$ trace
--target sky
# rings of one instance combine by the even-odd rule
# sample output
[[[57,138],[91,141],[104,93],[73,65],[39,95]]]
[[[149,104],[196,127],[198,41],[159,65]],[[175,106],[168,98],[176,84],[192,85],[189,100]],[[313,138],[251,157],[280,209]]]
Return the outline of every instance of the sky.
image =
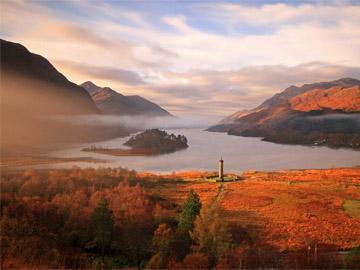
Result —
[[[138,94],[160,105],[175,115],[190,115],[211,117],[218,119],[240,110],[253,108],[266,99],[290,86],[349,77],[360,78],[360,1],[262,1],[258,0],[230,1],[83,1],[35,1],[1,0],[0,5],[0,38],[23,44],[31,51],[45,57],[70,80],[79,84],[89,80],[100,86],[107,86],[125,95]]]

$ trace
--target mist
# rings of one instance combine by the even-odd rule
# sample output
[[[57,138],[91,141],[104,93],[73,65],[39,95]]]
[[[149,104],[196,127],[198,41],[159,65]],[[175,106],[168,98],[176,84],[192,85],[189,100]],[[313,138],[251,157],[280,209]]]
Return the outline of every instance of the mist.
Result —
[[[136,116],[128,116],[106,115],[84,115],[72,116],[71,118],[60,115],[50,117],[55,120],[70,122],[71,124],[82,125],[87,125],[111,127],[115,128],[118,127],[124,127],[130,129],[140,129],[142,130],[155,128],[164,129],[192,128],[206,128],[215,123],[214,119],[212,117],[200,116],[191,116],[175,117],[171,116],[159,117],[151,117],[142,115]]]
[[[358,123],[360,124],[360,113],[351,113],[347,114],[341,113],[330,113],[332,114],[318,115],[314,116],[310,116],[306,117],[309,119],[316,120],[353,120]]]

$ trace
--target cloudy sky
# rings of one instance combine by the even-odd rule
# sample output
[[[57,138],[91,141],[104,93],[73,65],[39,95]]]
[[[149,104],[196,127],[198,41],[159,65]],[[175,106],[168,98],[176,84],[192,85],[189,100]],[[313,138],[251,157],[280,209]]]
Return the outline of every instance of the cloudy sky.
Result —
[[[139,94],[157,103],[176,115],[194,115],[220,118],[236,111],[253,107],[272,95],[291,85],[338,79],[347,76],[360,78],[360,1],[272,1],[268,0],[222,1],[66,1],[11,1],[1,0],[0,5],[1,24],[0,33],[1,38],[21,43],[31,51],[44,56],[72,81],[79,83],[89,80],[101,86],[108,86],[124,94]]]

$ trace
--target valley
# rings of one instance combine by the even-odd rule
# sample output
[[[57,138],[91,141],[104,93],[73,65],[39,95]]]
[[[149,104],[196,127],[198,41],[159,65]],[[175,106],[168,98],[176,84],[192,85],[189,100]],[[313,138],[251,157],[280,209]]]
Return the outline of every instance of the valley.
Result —
[[[58,0],[54,1],[16,0],[0,2],[0,269],[161,269],[178,270],[291,269],[360,269],[360,20],[360,1],[259,0],[141,1]]]

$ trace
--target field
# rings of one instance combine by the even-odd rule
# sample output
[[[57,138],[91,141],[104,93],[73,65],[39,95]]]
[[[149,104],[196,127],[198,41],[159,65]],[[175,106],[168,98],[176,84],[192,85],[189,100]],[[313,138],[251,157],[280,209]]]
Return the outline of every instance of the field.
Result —
[[[233,226],[241,226],[249,233],[253,241],[257,241],[259,245],[270,245],[281,251],[302,249],[315,246],[319,249],[334,250],[346,250],[360,245],[360,168],[346,168],[342,169],[316,170],[302,170],[271,172],[247,172],[242,175],[243,180],[235,182],[215,183],[206,180],[212,173],[193,172],[167,176],[163,177],[178,178],[182,180],[174,182],[168,181],[162,181],[148,190],[154,196],[161,198],[164,205],[168,201],[179,206],[185,200],[188,190],[193,189],[199,194],[203,204],[217,196],[223,207],[226,220]],[[174,213],[180,208],[173,207]]]

